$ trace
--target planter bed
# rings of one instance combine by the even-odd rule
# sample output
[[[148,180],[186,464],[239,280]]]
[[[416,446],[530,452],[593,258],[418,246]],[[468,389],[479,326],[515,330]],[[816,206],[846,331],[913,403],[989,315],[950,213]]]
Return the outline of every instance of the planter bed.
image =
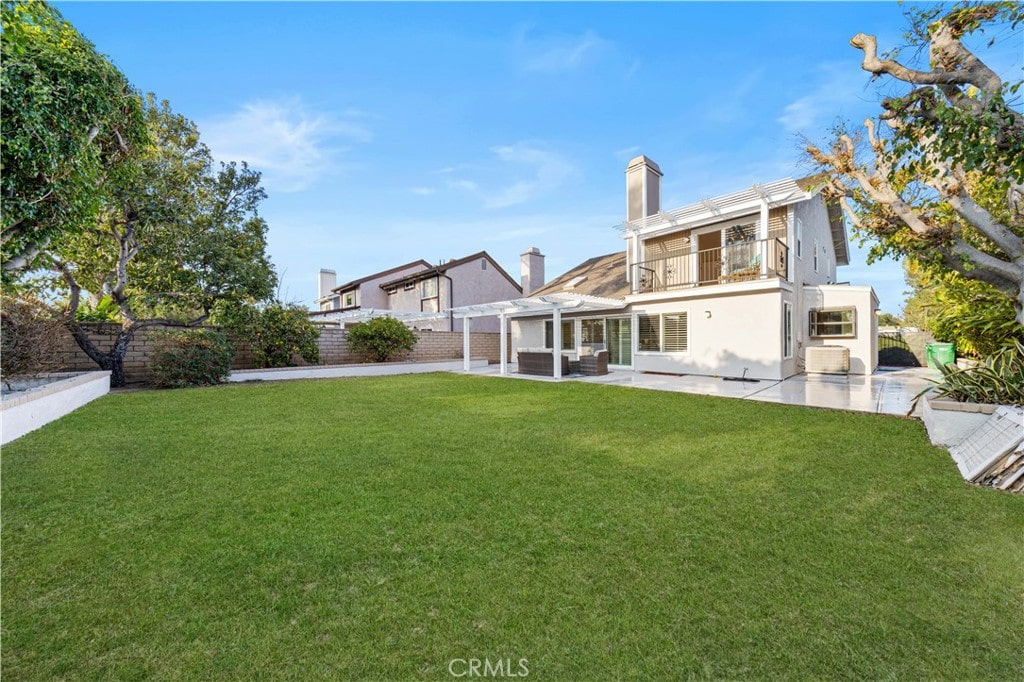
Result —
[[[110,371],[95,371],[83,373],[51,375],[28,381],[29,386],[23,390],[18,390],[4,395],[0,408],[2,423],[0,430],[0,444],[6,444],[67,414],[108,393],[110,388]]]

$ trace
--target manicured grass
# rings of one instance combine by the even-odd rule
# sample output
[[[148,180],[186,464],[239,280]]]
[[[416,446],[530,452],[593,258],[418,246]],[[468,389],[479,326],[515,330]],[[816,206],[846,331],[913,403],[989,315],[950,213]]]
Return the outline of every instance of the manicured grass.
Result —
[[[2,672],[5,679],[448,678],[451,659],[528,660],[529,679],[774,678],[1024,678],[1024,499],[964,485],[947,453],[929,446],[920,423],[892,418],[575,383],[555,384],[441,374],[255,385],[111,395],[3,449],[2,461]]]

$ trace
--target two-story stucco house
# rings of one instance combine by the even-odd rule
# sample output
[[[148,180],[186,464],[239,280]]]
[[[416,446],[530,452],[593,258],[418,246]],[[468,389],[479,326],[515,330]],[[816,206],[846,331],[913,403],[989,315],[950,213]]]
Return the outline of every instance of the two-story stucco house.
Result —
[[[438,331],[461,331],[464,323],[446,311],[459,306],[487,303],[522,296],[523,289],[485,250],[434,266],[421,259],[335,287],[331,281],[332,271],[320,270],[319,312],[311,314],[318,321],[357,321],[365,318],[362,314],[390,314],[419,329]],[[489,320],[474,327],[474,331],[498,331],[497,320]]]
[[[570,354],[584,349],[607,350],[611,367],[644,372],[780,379],[808,370],[869,375],[877,366],[877,299],[871,287],[837,283],[837,268],[848,263],[847,233],[840,208],[827,202],[810,180],[783,179],[666,211],[660,208],[660,168],[645,156],[632,159],[627,169],[627,219],[622,225],[626,251],[589,259],[531,294],[530,298],[492,309],[511,321],[513,348],[550,349],[557,345]],[[461,314],[471,317],[484,312],[467,310]]]

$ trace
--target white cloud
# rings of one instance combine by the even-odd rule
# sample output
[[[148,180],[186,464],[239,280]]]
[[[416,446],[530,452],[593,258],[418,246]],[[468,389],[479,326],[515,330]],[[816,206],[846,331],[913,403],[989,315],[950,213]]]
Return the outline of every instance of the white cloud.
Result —
[[[514,40],[514,49],[521,68],[528,72],[549,73],[560,73],[576,70],[592,59],[603,50],[611,46],[610,42],[599,36],[596,32],[589,30],[581,35],[541,36],[531,36],[527,27],[517,31]]]
[[[787,132],[810,134],[813,130],[825,127],[839,115],[865,98],[865,87],[868,77],[863,71],[850,67],[850,63],[843,62],[821,65],[818,70],[817,86],[808,86],[808,93],[787,104],[777,120]]]
[[[577,172],[576,167],[559,153],[541,147],[535,143],[520,142],[513,144],[494,147],[490,150],[493,156],[490,161],[479,164],[464,164],[448,170],[460,173],[473,172],[479,180],[471,180],[463,177],[450,179],[446,184],[451,188],[476,195],[486,209],[498,209],[525,203],[556,190],[570,177]]]
[[[200,127],[204,138],[216,158],[227,161],[244,159],[252,167],[262,172],[265,186],[283,192],[302,191],[323,177],[338,171],[340,164],[339,156],[346,150],[339,143],[369,143],[373,138],[372,132],[363,122],[369,115],[352,110],[336,115],[309,111],[297,98],[277,101],[256,101],[245,104],[238,111],[203,122]]]
[[[411,193],[421,196],[427,196],[431,195],[435,193],[435,189],[431,187],[414,187],[410,189]]]

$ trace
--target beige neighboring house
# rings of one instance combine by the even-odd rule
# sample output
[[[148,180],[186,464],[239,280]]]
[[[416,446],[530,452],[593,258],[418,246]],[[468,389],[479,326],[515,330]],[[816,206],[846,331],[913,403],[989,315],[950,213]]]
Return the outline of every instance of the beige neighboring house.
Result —
[[[353,323],[381,315],[390,315],[417,329],[439,331],[462,331],[462,319],[455,319],[449,310],[456,307],[510,299],[522,296],[523,289],[485,250],[434,266],[423,260],[416,261],[358,279],[335,287],[336,274],[329,270],[320,270],[320,295],[317,301],[320,310],[310,315],[317,321],[342,324]],[[535,249],[530,249],[523,256],[523,263],[529,263],[530,270],[523,273],[524,283],[528,284],[530,276],[543,280],[543,256]],[[498,320],[490,320],[474,326],[473,331],[498,331]]]
[[[646,156],[634,158],[627,167],[627,220],[621,225],[626,251],[591,258],[522,299],[484,308],[456,310],[457,315],[474,318],[488,314],[511,320],[512,349],[559,349],[571,355],[606,349],[610,366],[642,372],[739,377],[778,380],[803,372],[869,374],[877,367],[877,299],[871,287],[838,283],[837,267],[848,264],[848,240],[841,209],[821,196],[812,178],[776,180],[667,211],[660,207],[661,169]],[[476,329],[484,320],[472,319],[471,328]]]

